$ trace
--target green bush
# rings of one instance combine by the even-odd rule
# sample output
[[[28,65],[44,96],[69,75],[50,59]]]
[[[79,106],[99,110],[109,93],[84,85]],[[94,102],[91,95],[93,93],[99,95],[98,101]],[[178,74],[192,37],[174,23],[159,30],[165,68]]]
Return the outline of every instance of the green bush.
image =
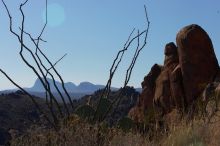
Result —
[[[102,120],[100,119],[104,118],[105,115],[108,111],[111,105],[111,101],[106,98],[102,98],[101,100],[100,98],[100,103],[97,108],[96,115],[95,119],[98,120]]]
[[[135,124],[132,119],[128,118],[129,117],[125,117],[119,120],[117,126],[118,124],[118,128],[122,129],[124,132],[128,132],[129,131],[136,126],[135,125]]]
[[[84,105],[79,107],[75,110],[75,114],[79,116],[79,117],[83,119],[90,120],[93,116],[95,112],[95,111],[91,106],[87,105]]]

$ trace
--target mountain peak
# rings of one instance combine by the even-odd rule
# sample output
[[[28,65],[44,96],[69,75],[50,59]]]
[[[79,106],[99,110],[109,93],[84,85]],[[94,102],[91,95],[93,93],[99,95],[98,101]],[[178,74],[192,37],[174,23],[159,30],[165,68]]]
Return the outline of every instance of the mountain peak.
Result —
[[[73,92],[80,93],[92,93],[101,88],[105,88],[104,87],[103,85],[96,85],[90,82],[86,81],[82,82],[77,86],[76,84],[75,84],[71,82],[68,82],[64,83],[65,86],[68,92],[73,93]],[[27,90],[34,92],[43,92],[45,91],[43,86],[39,78],[37,78],[33,86]],[[56,88],[55,87],[52,79],[48,78],[47,79],[47,80],[50,85],[51,91],[53,92],[57,92]],[[62,93],[63,91],[61,82],[55,81],[55,82],[57,86],[60,90]],[[43,77],[42,80],[44,81]]]
[[[82,82],[77,86],[91,85],[95,85],[93,83],[86,81]]]

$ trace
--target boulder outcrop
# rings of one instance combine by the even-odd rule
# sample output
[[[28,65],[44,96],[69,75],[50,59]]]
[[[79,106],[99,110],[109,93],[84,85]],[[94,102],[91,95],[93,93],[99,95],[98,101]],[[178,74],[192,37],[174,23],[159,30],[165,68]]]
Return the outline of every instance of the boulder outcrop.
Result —
[[[177,35],[176,40],[178,48],[180,64],[182,74],[183,82],[184,89],[187,102],[187,104],[190,104],[193,100],[199,96],[204,89],[207,84],[213,81],[214,78],[217,73],[219,67],[218,62],[216,58],[211,40],[208,35],[200,26],[194,24],[185,27],[179,31]]]
[[[161,72],[156,81],[156,84],[154,96],[154,106],[157,110],[156,111],[161,113],[162,115],[169,112],[173,107],[181,105],[180,101],[179,100],[180,98],[184,98],[182,94],[183,94],[182,88],[181,83],[182,85],[181,71],[179,65],[179,61],[177,49],[176,45],[172,42],[167,44],[166,43],[164,54],[165,54],[164,65],[164,66]]]
[[[206,32],[198,25],[192,24],[181,29],[177,34],[176,38],[176,42],[177,46],[173,42],[166,44],[164,51],[165,57],[163,66],[155,65],[151,68],[151,70],[142,83],[142,92],[140,95],[137,105],[130,111],[129,116],[134,120],[138,122],[144,121],[140,118],[144,118],[146,112],[153,107],[155,111],[157,116],[163,116],[173,110],[173,109],[184,110],[191,106],[193,101],[197,99],[202,93],[206,86],[215,80],[219,73],[219,67],[218,63],[211,40]]]
[[[134,121],[139,122],[143,122],[144,118],[145,109],[148,109],[153,108],[153,101],[155,90],[156,80],[160,74],[163,67],[158,65],[159,64],[154,64],[156,65],[153,65],[150,71],[147,76],[144,77],[144,80],[141,85],[142,85],[142,93],[141,93],[137,102],[137,105],[131,109],[129,113],[129,117],[131,117]]]

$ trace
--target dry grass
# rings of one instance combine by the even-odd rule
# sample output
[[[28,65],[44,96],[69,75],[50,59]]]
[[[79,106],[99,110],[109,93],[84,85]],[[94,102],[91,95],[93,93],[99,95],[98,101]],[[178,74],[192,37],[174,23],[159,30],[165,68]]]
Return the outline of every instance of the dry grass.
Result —
[[[57,132],[53,130],[34,128],[30,130],[27,134],[16,139],[12,140],[11,145],[14,146],[21,146],[19,145],[28,146],[141,146],[148,145],[148,143],[146,139],[139,134],[135,134],[131,132],[126,133],[119,129],[115,128],[109,128],[104,125],[105,124],[99,125],[95,125],[89,124],[83,121],[76,117],[73,117],[73,118],[63,125],[59,132]]]
[[[197,125],[193,126],[185,123],[181,123],[180,125],[172,127],[173,128],[169,131],[168,136],[164,137],[163,138],[161,142],[164,146],[204,146],[206,145],[203,136],[206,134],[208,133],[203,133],[200,132],[204,132],[204,127]]]
[[[219,118],[220,113],[218,110],[211,119],[209,123],[207,117],[204,119],[196,116],[193,121],[192,119],[191,121],[185,119],[177,120],[173,120],[170,124],[169,130],[167,134],[162,135],[162,139],[157,143],[157,145],[168,146],[220,146],[220,116]]]
[[[181,121],[175,112],[167,116],[166,122],[169,130],[165,132],[155,132],[154,136],[150,141],[147,134],[143,135],[139,134],[137,131],[123,132],[122,130],[115,128],[109,128],[103,124],[96,125],[85,122],[74,116],[64,124],[61,128],[59,132],[52,130],[36,128],[30,129],[28,133],[21,137],[12,140],[12,146],[21,146],[19,145],[28,146],[220,146],[220,117],[218,116],[219,112],[216,113],[212,118],[209,123],[205,122],[201,118],[195,117],[195,119],[191,121],[181,119]]]

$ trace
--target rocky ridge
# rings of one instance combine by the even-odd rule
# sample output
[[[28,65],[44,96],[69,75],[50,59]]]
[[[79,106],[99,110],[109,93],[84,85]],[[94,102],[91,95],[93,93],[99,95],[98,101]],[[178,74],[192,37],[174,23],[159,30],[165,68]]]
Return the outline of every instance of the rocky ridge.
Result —
[[[169,113],[174,109],[176,109],[182,112],[189,112],[189,108],[193,106],[194,101],[198,99],[204,91],[207,85],[216,81],[219,77],[219,66],[214,50],[211,39],[204,29],[198,25],[193,24],[187,26],[183,28],[177,33],[176,40],[176,44],[171,42],[165,45],[164,53],[165,57],[163,66],[157,64],[153,65],[149,73],[144,77],[144,81],[142,83],[142,92],[139,97],[139,99],[135,107],[130,110],[129,115],[134,121],[139,122],[143,122],[146,114],[149,111],[153,109],[156,114],[156,118],[163,117]]]

